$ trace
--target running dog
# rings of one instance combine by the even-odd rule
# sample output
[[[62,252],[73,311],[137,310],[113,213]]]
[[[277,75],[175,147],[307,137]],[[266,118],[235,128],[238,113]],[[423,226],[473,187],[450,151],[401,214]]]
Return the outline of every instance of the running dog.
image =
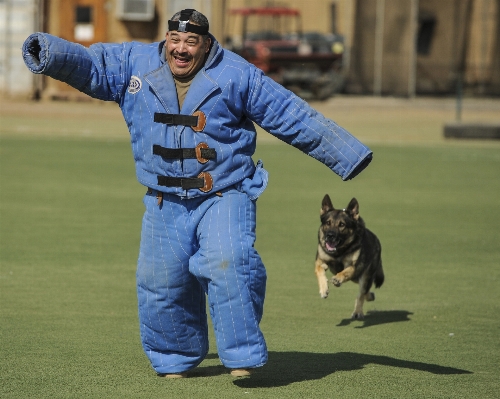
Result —
[[[356,299],[352,319],[363,319],[364,315],[363,310],[364,301],[375,301],[375,294],[369,291],[374,282],[376,288],[381,287],[384,281],[384,275],[381,258],[381,245],[377,236],[365,227],[365,223],[359,214],[359,203],[354,197],[345,209],[335,209],[328,194],[323,199],[320,212],[321,224],[318,234],[318,247],[315,264],[315,273],[318,280],[320,296],[327,299],[329,291],[326,273],[328,269],[334,274],[331,280],[332,284],[339,288],[343,282],[352,281],[359,284],[359,293]]]

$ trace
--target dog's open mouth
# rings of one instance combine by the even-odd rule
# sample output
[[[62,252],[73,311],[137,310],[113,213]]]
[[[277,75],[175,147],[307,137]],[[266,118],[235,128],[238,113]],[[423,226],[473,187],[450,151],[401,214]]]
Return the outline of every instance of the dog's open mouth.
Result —
[[[325,241],[325,245],[326,249],[330,252],[332,252],[336,251],[336,248],[338,244],[338,241],[334,240],[336,241]]]

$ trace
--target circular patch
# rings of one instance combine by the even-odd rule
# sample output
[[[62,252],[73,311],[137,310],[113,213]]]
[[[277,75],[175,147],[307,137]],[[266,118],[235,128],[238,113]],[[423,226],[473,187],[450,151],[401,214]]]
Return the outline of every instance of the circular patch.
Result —
[[[133,75],[130,80],[129,85],[127,91],[132,94],[135,94],[140,91],[142,86],[142,82],[138,77]]]

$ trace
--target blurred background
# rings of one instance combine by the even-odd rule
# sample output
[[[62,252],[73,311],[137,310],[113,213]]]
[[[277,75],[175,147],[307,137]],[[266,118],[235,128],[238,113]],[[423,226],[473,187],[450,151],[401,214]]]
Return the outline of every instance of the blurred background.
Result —
[[[500,0],[291,0],[287,1],[241,0],[0,0],[0,342],[0,398],[194,398],[239,398],[243,393],[260,398],[306,398],[316,396],[350,398],[364,396],[402,398],[499,398],[500,248],[498,244],[500,165]],[[41,30],[87,46],[95,42],[162,41],[172,14],[186,8],[196,8],[209,18],[211,34],[225,47],[235,51],[311,103],[312,107],[347,129],[374,151],[374,162],[353,181],[341,182],[329,169],[260,129],[255,160],[263,159],[271,181],[259,204],[257,248],[269,272],[263,327],[271,353],[269,367],[254,379],[232,383],[218,360],[214,346],[194,377],[174,385],[153,378],[140,344],[135,291],[135,272],[145,189],[136,180],[127,127],[117,104],[95,101],[59,81],[30,73],[22,61],[21,46],[28,34]],[[360,200],[362,217],[382,241],[386,283],[366,309],[369,315],[364,322],[349,320],[357,288],[353,283],[331,291],[328,301],[319,298],[314,270],[320,203],[327,192],[337,208],[345,206],[353,196]],[[460,135],[445,134],[459,124]]]
[[[476,97],[500,97],[500,0],[282,0],[278,1],[256,0],[0,0],[0,93],[11,97],[61,99],[77,98],[82,95],[66,85],[41,76],[33,76],[24,66],[19,52],[24,40],[33,31],[44,31],[87,46],[95,42],[150,41],[162,40],[167,29],[167,21],[175,12],[185,8],[196,8],[210,19],[210,31],[225,47],[230,48],[257,65],[275,79],[306,99],[325,99],[337,93],[403,97],[464,95]]]

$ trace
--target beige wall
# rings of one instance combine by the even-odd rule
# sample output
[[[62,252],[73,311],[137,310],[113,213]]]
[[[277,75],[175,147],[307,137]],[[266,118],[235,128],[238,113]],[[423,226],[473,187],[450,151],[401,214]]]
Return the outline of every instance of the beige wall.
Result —
[[[354,17],[355,23],[351,60],[348,76],[347,89],[354,93],[372,93],[378,91],[383,94],[388,93],[403,95],[408,93],[408,89],[410,70],[411,49],[413,37],[410,21],[410,1],[392,0],[385,0],[383,10],[383,19],[379,19],[382,28],[379,27],[381,33],[382,41],[377,41],[377,1],[371,0],[358,0]]]
[[[500,62],[500,32],[499,0],[442,0],[414,0],[418,7],[418,14],[420,18],[427,16],[435,19],[435,25],[428,54],[416,53],[416,69],[411,62],[415,36],[419,31],[412,32],[411,25],[410,0],[356,0],[356,5],[351,63],[348,76],[347,91],[354,93],[376,93],[377,64],[376,59],[376,25],[377,5],[385,3],[382,50],[378,55],[381,60],[381,94],[402,95],[409,95],[413,69],[416,94],[447,94],[455,92],[462,65],[464,44],[466,44],[464,81],[468,92],[474,94],[500,94],[498,66]]]
[[[500,34],[498,16],[500,9],[500,0],[483,0],[474,2],[472,12],[472,28],[468,43],[467,72],[466,80],[467,84],[475,86],[480,94],[488,90],[485,83],[490,81],[492,85],[500,85],[500,73],[498,69],[498,63],[496,67],[494,66],[500,60]]]
[[[463,77],[467,91],[472,94],[500,94],[497,83],[495,88],[494,77],[500,75],[494,65],[495,55],[499,53],[499,46],[498,27],[500,23],[500,0],[471,0],[469,9],[468,1],[446,0],[419,0],[420,12],[434,13],[437,20],[436,29],[430,54],[426,55],[419,55],[417,61],[417,88],[419,93],[444,93],[456,91],[456,83],[463,65],[462,61],[465,55],[465,73]]]
[[[435,32],[429,55],[419,55],[417,63],[418,83],[418,91],[423,93],[444,92],[453,91],[455,88],[455,83],[457,79],[457,73],[462,56],[462,50],[465,38],[465,27],[467,19],[467,1],[458,2],[455,0],[442,0],[438,3],[433,0],[419,0],[420,6],[420,12],[434,15],[436,18],[436,25]]]

